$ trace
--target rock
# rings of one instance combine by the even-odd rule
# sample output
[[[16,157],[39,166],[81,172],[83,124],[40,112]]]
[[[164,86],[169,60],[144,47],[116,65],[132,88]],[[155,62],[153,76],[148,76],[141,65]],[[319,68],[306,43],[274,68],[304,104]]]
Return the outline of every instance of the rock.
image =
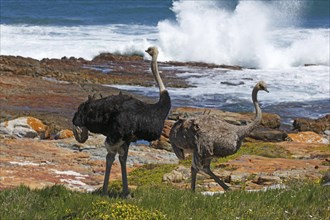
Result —
[[[184,180],[184,178],[182,174],[182,173],[179,172],[175,170],[174,170],[169,173],[163,175],[163,181],[165,182],[169,182],[176,183],[180,182]]]
[[[122,55],[107,53],[102,53],[93,58],[92,62],[100,62],[104,63],[106,61],[143,61],[143,55]]]
[[[0,75],[7,74],[27,75],[32,76],[36,75],[39,71],[40,66],[38,60],[30,58],[26,58],[19,56],[16,57],[12,56],[1,56],[0,59]]]
[[[240,82],[219,82],[222,84],[232,86],[244,85],[244,82],[242,81],[238,81]]]
[[[73,132],[70,130],[68,129],[64,129],[66,130],[62,130],[57,133],[54,138],[54,139],[58,140],[56,139],[64,139],[73,137]]]
[[[236,173],[232,173],[229,177],[229,179],[226,178],[225,181],[231,183],[238,183],[245,182],[247,179],[249,175],[249,173],[243,172],[234,172]]]
[[[175,122],[176,121],[170,120],[165,120],[165,121],[161,136],[158,140],[151,142],[151,147],[158,149],[163,149],[168,151],[172,151],[172,147],[169,140],[169,135],[171,128]]]
[[[277,184],[281,183],[281,178],[278,176],[262,175],[257,175],[252,181],[252,182],[257,184],[260,185],[270,185]]]
[[[294,169],[290,170],[279,170],[272,173],[274,174],[272,175],[277,176],[283,179],[304,179],[308,173],[303,169]],[[319,174],[314,174],[317,175],[321,175]]]
[[[308,131],[304,132],[301,132],[288,134],[288,136],[290,139],[292,141],[300,143],[308,143],[325,144],[329,144],[329,140],[328,140],[322,136],[314,132]]]
[[[43,133],[47,131],[47,126],[43,124],[43,122],[36,118],[32,117],[27,117],[27,124],[34,130],[35,130],[38,134]]]
[[[324,131],[330,130],[330,114],[318,119],[297,118],[296,118],[293,123],[294,130],[301,131],[311,131],[315,132],[319,134],[323,134],[326,132]]]
[[[263,111],[262,116],[261,126],[272,129],[278,129],[281,125],[281,119],[279,115],[271,113],[264,112]],[[254,113],[241,113],[249,116],[251,121],[254,119],[255,115]]]
[[[188,179],[190,176],[190,169],[187,168],[183,166],[179,166],[179,167],[169,173],[164,174],[163,177],[163,181],[165,182],[178,183]]]
[[[34,138],[38,136],[38,133],[32,129],[27,127],[19,126],[17,127],[15,127],[12,131],[11,135],[13,135],[20,138]]]
[[[270,128],[260,126],[258,127],[252,131],[248,137],[252,138],[256,140],[268,141],[273,142],[279,142],[284,141],[286,140],[288,136],[285,131],[272,129]]]
[[[5,134],[11,135],[22,138],[34,138],[45,134],[47,130],[47,126],[43,124],[40,120],[32,117],[21,117],[16,119],[8,121],[2,122],[0,125],[0,133]]]
[[[150,146],[156,149],[162,149],[168,151],[172,151],[172,147],[169,141],[169,139],[162,136],[161,135],[160,139],[156,140],[157,141],[152,141],[151,145]]]

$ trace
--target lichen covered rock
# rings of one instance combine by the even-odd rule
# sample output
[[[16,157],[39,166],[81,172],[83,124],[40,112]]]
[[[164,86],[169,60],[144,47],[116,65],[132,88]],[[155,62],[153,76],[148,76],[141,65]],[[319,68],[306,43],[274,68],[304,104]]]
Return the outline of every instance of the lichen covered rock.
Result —
[[[295,142],[302,143],[308,143],[325,144],[329,144],[329,140],[328,140],[321,135],[318,134],[314,132],[308,131],[304,131],[306,132],[301,132],[289,134],[288,135],[291,140]]]
[[[21,138],[32,138],[39,137],[44,134],[47,130],[47,126],[40,121],[39,119],[31,117],[21,117],[16,119],[8,121],[5,121],[0,124],[0,133],[10,135]]]

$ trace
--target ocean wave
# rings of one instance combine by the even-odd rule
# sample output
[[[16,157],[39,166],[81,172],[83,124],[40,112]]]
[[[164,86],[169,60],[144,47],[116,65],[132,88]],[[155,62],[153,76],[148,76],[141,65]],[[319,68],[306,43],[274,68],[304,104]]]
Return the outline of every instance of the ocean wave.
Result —
[[[158,26],[159,32],[159,43],[168,60],[187,61],[199,61],[220,64],[239,65],[247,67],[262,68],[285,68],[293,66],[300,66],[309,63],[325,65],[329,65],[329,29],[305,29],[295,28],[293,24],[299,20],[300,12],[304,5],[302,1],[240,1],[233,10],[229,10],[223,7],[216,2],[207,1],[203,2],[198,1],[196,2],[179,1],[173,3],[173,11],[176,15],[176,22],[166,20],[159,22]]]
[[[157,39],[157,30],[155,27],[143,25],[128,25],[124,24],[102,25],[76,26],[46,26],[24,25],[10,25],[0,24],[1,34],[1,55],[17,55],[35,58],[35,59],[50,58],[60,58],[64,56],[71,57],[81,57],[89,60],[101,53],[108,52],[123,54],[132,54],[141,53]]]
[[[108,52],[124,54],[145,54],[145,58],[150,59],[143,51],[148,47],[155,44],[160,49],[159,61],[192,61],[242,66],[263,69],[277,69],[301,66],[306,64],[329,65],[330,56],[329,48],[330,28],[305,28],[296,26],[304,16],[303,11],[308,5],[306,1],[294,0],[292,1],[239,1],[229,7],[225,5],[228,1],[174,1],[172,9],[176,19],[159,21],[157,26],[148,25],[126,24],[80,25],[76,26],[7,24],[1,24],[1,55],[17,55],[30,57],[38,59],[47,58],[57,58],[74,56],[90,59],[103,52]]]

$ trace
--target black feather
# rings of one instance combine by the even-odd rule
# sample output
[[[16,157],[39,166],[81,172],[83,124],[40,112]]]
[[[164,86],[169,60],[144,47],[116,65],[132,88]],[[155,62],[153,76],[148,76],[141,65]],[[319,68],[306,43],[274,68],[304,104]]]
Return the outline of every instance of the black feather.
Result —
[[[73,120],[73,125],[87,127],[88,130],[94,133],[102,134],[108,137],[112,143],[116,143],[120,138],[126,142],[130,142],[138,140],[143,140],[152,141],[158,139],[160,136],[164,125],[164,121],[167,116],[171,106],[170,98],[168,92],[164,91],[160,95],[159,101],[154,104],[148,104],[141,101],[130,96],[121,94],[113,96],[110,96],[96,100],[92,98],[80,105],[77,112],[75,114]]]

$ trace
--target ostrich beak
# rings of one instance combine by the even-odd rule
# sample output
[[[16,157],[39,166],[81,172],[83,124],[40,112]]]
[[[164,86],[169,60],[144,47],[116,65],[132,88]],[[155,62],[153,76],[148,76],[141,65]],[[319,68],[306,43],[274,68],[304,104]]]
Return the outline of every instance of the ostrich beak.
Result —
[[[73,133],[76,140],[80,143],[85,143],[88,138],[88,129],[85,127],[81,127],[73,125]]]

